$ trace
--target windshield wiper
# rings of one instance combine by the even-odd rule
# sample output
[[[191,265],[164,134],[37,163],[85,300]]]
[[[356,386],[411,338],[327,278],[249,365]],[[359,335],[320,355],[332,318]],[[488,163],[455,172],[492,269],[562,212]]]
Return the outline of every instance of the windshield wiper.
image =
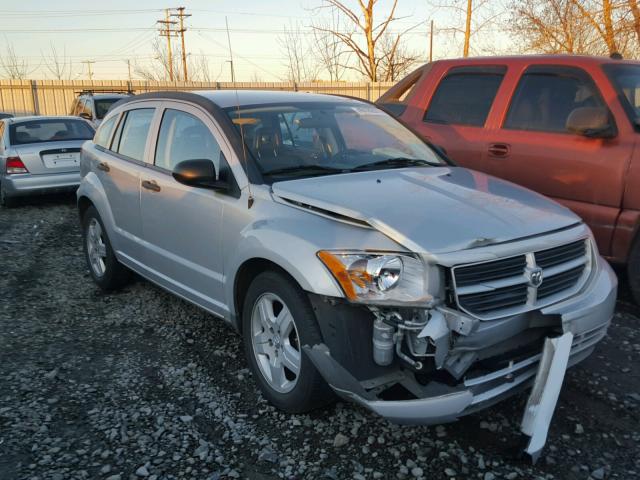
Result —
[[[265,175],[276,175],[297,174],[306,175],[304,174],[341,173],[345,173],[350,171],[349,169],[319,165],[295,165],[297,166],[292,166],[269,170],[262,173]]]
[[[351,171],[361,171],[370,170],[387,167],[397,167],[422,166],[426,165],[431,166],[442,166],[442,164],[437,162],[431,162],[426,160],[401,157],[395,157],[371,163],[365,164],[356,167]]]

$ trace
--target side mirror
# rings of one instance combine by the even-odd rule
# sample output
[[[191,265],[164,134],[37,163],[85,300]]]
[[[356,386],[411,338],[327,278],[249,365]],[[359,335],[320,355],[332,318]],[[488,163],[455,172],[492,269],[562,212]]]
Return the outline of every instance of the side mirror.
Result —
[[[85,112],[81,112],[80,114],[79,112],[79,117],[80,117],[87,120],[91,121],[92,119],[91,115]]]
[[[611,118],[608,109],[601,107],[581,107],[573,110],[567,119],[566,124],[566,128],[569,132],[588,137],[595,138],[611,138],[615,137],[617,133],[615,128],[611,121]]]
[[[180,162],[175,166],[172,175],[177,181],[183,184],[196,187],[205,188],[221,191],[225,191],[229,190],[229,184],[224,181],[217,180],[215,165],[210,159],[194,159]]]

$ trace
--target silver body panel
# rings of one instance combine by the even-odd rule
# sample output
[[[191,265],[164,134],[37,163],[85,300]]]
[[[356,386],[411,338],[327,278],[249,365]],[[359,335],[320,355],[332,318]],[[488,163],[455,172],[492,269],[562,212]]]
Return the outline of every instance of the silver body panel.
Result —
[[[133,108],[156,108],[143,161],[132,161],[89,142],[82,149],[82,181],[77,194],[80,201],[90,201],[100,214],[119,261],[159,285],[217,315],[238,328],[238,306],[236,302],[236,277],[246,263],[257,259],[271,261],[292,276],[304,291],[322,298],[344,299],[343,291],[316,255],[319,250],[414,252],[434,269],[485,261],[539,250],[590,237],[589,229],[570,211],[543,197],[525,189],[469,170],[453,167],[416,168],[334,175],[265,185],[249,184],[243,159],[238,157],[213,115],[198,104],[169,98],[156,100],[138,98],[110,111],[106,119]],[[558,320],[560,328],[576,337],[569,364],[576,363],[586,357],[606,332],[615,304],[617,280],[609,267],[593,248],[594,261],[589,268],[589,278],[568,296],[537,311],[481,322],[459,342],[459,349],[481,350],[525,331],[533,313],[543,319]],[[390,402],[366,399],[336,374],[340,369],[322,345],[304,347],[329,384],[340,394],[400,423],[431,423],[450,420],[495,402],[531,383],[536,374],[538,358],[513,365],[513,372],[498,372],[475,380],[447,397],[437,395],[416,400]],[[185,186],[174,180],[170,173],[153,166],[153,153],[164,108],[182,109],[198,117],[208,126],[221,147],[238,186],[239,196]],[[440,309],[450,322],[460,324],[470,318],[444,308],[440,297],[429,308]],[[265,102],[302,95],[310,101],[328,101],[326,96],[273,93],[265,95]],[[224,106],[233,100],[228,92],[204,95]],[[249,102],[261,97],[254,92],[240,92],[236,100]],[[159,192],[142,189],[141,182],[153,180],[160,188]],[[507,374],[518,379],[512,385],[503,381]],[[109,164],[109,173],[97,169],[99,163]]]

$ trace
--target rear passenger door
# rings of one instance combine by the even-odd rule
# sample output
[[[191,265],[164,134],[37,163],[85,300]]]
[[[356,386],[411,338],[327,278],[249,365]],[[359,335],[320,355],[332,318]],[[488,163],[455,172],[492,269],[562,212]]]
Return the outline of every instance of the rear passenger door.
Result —
[[[223,295],[223,275],[222,226],[224,205],[228,202],[238,202],[234,197],[208,189],[192,187],[177,182],[172,176],[172,170],[181,160],[208,159],[213,162],[219,175],[221,164],[221,152],[228,156],[230,152],[215,124],[205,112],[194,106],[180,103],[165,102],[158,131],[155,135],[148,166],[141,180],[141,212],[145,243],[147,248],[146,261],[150,275],[156,282],[213,312],[222,315],[228,310]]]
[[[411,123],[420,133],[432,143],[445,149],[449,157],[462,166],[479,170],[483,170],[483,150],[486,133],[484,127],[498,90],[506,71],[506,67],[502,66],[479,65],[449,68],[444,74],[433,92],[426,96],[431,96],[421,121]]]
[[[574,109],[582,107],[606,107],[603,97],[590,75],[580,67],[533,65],[526,68],[517,82],[510,101],[494,129],[489,129],[484,152],[487,172],[525,186],[557,200],[573,210],[587,222],[593,231],[601,251],[605,255],[609,255],[612,234],[621,205],[625,174],[633,146],[621,136],[609,139],[590,138],[569,132],[566,128],[567,119]]]
[[[95,171],[101,182],[111,208],[115,230],[115,237],[111,240],[117,253],[127,263],[138,266],[143,262],[142,225],[140,214],[140,173],[146,170],[145,154],[150,131],[158,103],[145,102],[144,104],[135,104],[121,114],[112,117],[100,127],[95,138],[97,153]]]

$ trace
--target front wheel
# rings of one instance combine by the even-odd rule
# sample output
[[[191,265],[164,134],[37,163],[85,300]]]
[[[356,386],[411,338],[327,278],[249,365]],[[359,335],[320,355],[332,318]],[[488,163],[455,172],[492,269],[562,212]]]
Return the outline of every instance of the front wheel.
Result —
[[[95,283],[103,289],[108,291],[118,289],[125,285],[128,281],[130,277],[130,271],[124,266],[118,262],[101,219],[95,207],[91,206],[86,211],[83,218],[83,240],[85,256],[90,273]]]
[[[253,280],[245,296],[243,311],[243,340],[248,363],[261,390],[267,399],[278,408],[290,413],[302,413],[325,405],[333,399],[333,393],[302,349],[303,345],[313,345],[323,342],[314,313],[304,292],[288,277],[278,272],[269,271],[260,274]]]

